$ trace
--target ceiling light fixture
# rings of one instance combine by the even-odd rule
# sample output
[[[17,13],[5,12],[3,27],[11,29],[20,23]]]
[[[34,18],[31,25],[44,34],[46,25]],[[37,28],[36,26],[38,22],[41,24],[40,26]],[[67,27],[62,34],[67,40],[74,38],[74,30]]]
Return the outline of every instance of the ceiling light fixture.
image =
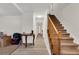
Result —
[[[39,18],[40,18],[44,17],[41,15],[36,16]]]

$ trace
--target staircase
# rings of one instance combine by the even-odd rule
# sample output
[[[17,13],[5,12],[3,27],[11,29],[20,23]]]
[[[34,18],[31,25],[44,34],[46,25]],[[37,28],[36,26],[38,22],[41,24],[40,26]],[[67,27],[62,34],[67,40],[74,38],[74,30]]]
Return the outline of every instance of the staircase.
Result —
[[[70,37],[70,33],[67,33],[67,30],[66,29],[64,29],[64,26],[60,23],[60,21],[55,17],[55,15],[49,15],[48,17],[50,18],[48,20],[49,23],[48,23],[48,37],[49,37],[50,49],[51,49],[51,52],[52,54],[60,54],[60,55],[78,55],[79,54],[78,44],[77,44],[73,42],[74,39],[72,37]],[[54,32],[55,31],[54,28],[53,29],[51,29],[53,27],[53,25],[50,27],[51,24],[51,20],[54,25],[55,28],[56,28],[57,31],[58,31],[58,33],[62,33],[60,34],[60,38],[58,38],[59,43],[57,41],[53,41],[57,39],[53,39],[53,38],[57,38],[57,36],[55,34],[52,36],[50,31],[53,31]],[[54,49],[55,46],[58,46],[55,43],[58,43],[59,46],[57,47],[59,50],[58,50],[59,52],[58,53],[56,52],[56,49]],[[52,40],[52,42],[50,42]],[[54,53],[55,51],[56,53]],[[54,36],[54,37],[53,36]],[[53,38],[52,38],[53,37]],[[53,43],[53,44],[52,44]]]

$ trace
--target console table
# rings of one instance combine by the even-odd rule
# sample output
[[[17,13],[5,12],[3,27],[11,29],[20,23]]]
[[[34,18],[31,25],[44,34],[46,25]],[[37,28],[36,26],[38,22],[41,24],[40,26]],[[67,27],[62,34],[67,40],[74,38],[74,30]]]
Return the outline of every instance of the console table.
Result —
[[[25,33],[27,34],[22,34],[22,36],[25,36],[25,42],[26,40],[25,47],[27,47],[27,38],[28,36],[32,36],[33,38],[33,46],[34,44],[35,35],[33,33],[29,34],[31,33]]]

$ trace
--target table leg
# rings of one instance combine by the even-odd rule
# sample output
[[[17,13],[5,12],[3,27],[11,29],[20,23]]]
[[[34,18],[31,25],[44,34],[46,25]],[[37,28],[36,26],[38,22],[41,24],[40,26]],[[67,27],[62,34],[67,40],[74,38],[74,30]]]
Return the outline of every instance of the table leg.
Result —
[[[34,44],[35,34],[34,36],[33,34],[33,46]]]
[[[27,47],[27,36],[24,37],[26,37],[25,40],[26,42],[25,47]]]

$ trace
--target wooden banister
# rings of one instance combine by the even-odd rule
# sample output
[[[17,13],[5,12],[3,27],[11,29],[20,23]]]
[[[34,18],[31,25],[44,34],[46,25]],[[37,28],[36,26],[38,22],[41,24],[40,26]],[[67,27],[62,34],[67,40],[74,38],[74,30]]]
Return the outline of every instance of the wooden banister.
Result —
[[[58,31],[51,18],[50,17],[49,15],[48,20],[48,34],[49,40],[51,51],[52,54],[52,51],[54,55],[55,54],[59,55],[60,53],[60,44],[61,36],[61,32]]]
[[[49,16],[49,20],[54,28],[57,34],[59,33],[55,26],[50,17]]]

